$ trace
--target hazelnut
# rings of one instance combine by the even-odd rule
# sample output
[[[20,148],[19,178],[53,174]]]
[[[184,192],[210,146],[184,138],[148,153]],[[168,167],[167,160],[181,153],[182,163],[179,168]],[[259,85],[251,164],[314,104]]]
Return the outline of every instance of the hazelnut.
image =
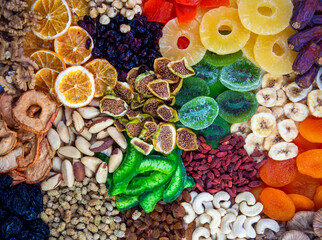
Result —
[[[90,1],[88,5],[88,7],[96,7],[97,6],[95,2],[94,1]]]
[[[112,4],[112,7],[114,7],[118,9],[121,9],[123,7],[123,3],[119,0],[115,0]]]
[[[102,15],[99,20],[102,25],[106,25],[110,23],[110,18],[106,15]]]
[[[129,25],[123,24],[120,26],[120,32],[125,33],[129,32],[131,29],[131,27]]]
[[[106,10],[107,9],[107,5],[105,4],[100,4],[102,5],[98,5],[97,9],[100,14],[103,14]]]
[[[96,8],[94,7],[92,7],[91,9],[90,7],[89,14],[92,19],[96,18],[99,14]]]
[[[141,14],[142,12],[142,8],[138,5],[137,5],[133,8],[133,12],[134,10],[135,14],[139,14],[137,13]]]
[[[119,10],[118,9],[114,7],[110,7],[109,11],[108,9],[108,14],[107,14],[109,18],[113,18],[118,14]]]
[[[127,10],[126,15],[125,15],[128,20],[132,20],[134,18],[135,14],[136,13],[132,10]]]
[[[133,8],[136,4],[136,0],[129,0],[125,3],[125,7],[128,8]]]

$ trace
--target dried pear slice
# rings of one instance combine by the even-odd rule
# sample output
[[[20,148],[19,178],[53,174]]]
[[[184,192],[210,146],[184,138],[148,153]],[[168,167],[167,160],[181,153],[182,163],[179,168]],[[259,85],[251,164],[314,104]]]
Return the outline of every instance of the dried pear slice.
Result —
[[[143,112],[150,114],[153,117],[158,117],[157,110],[158,107],[165,104],[164,103],[162,100],[161,100],[157,98],[150,98],[144,103],[143,108]]]
[[[170,95],[170,89],[169,84],[167,81],[160,79],[162,80],[155,80],[151,82],[149,82],[147,86],[150,91],[151,92],[157,97],[163,100],[165,100],[169,99]]]
[[[133,91],[130,87],[128,83],[124,82],[117,82],[116,87],[115,85],[114,91],[117,97],[121,98],[123,100],[128,103],[130,103],[133,99],[134,98]]]
[[[19,163],[19,162],[24,155],[24,150],[22,144],[19,142],[18,142],[14,149],[7,154],[3,156],[0,156],[0,173],[6,173],[17,168]]]
[[[165,57],[163,57],[155,59],[154,64],[154,70],[157,77],[157,78],[166,80],[167,81],[170,83],[176,83],[179,81],[179,77],[171,72],[169,68],[168,69],[168,65],[171,61],[171,60]]]
[[[160,123],[158,127],[158,129],[153,140],[154,149],[157,151],[167,155],[171,153],[175,147],[176,143],[176,129],[174,125],[169,123]]]
[[[143,113],[141,109],[137,109],[135,110],[129,109],[126,114],[126,117],[130,120],[131,120],[138,117],[140,114],[144,114]]]
[[[171,62],[167,65],[171,72],[176,75],[180,77],[181,78],[186,78],[195,75],[195,72],[191,66],[190,67],[186,59],[187,58],[184,58],[182,59],[177,61],[173,61]]]
[[[178,115],[176,110],[166,105],[162,105],[158,107],[157,112],[158,115],[163,121],[168,122],[177,122],[179,120]]]
[[[170,96],[170,98],[165,101],[165,104],[171,106],[172,106],[176,103],[176,99],[175,96]]]
[[[197,135],[191,130],[185,127],[177,129],[177,134],[176,143],[179,149],[186,151],[192,151],[197,149],[198,148]]]
[[[132,138],[139,136],[143,128],[144,124],[140,119],[136,118],[136,119],[130,121],[125,125],[126,131],[129,137]]]
[[[115,117],[120,117],[125,115],[128,109],[128,106],[126,102],[120,98],[110,95],[106,95],[100,102],[100,109],[101,113],[104,113],[110,116]]]
[[[153,135],[157,132],[158,127],[156,123],[151,121],[146,121],[144,124],[144,126],[139,136],[139,138],[144,139],[142,140],[146,141],[150,138],[154,136]]]
[[[145,155],[149,155],[153,149],[153,145],[151,145],[136,137],[132,139],[130,143],[140,152]]]
[[[114,121],[114,125],[119,132],[124,132],[126,130],[125,126],[121,123],[119,119],[115,119]]]
[[[135,67],[137,68],[133,68],[128,72],[126,80],[130,87],[134,92],[135,89],[135,81],[137,77],[139,74],[139,67]]]
[[[153,97],[153,95],[147,87],[148,83],[156,79],[156,76],[155,76],[153,71],[148,71],[148,72],[141,74],[136,78],[135,83],[135,89],[145,97]]]

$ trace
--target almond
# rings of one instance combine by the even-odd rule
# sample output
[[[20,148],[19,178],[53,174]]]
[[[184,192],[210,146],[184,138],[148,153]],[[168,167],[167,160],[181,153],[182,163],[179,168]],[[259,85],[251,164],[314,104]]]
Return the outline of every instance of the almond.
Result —
[[[77,133],[81,133],[84,130],[85,124],[84,120],[78,111],[74,110],[76,111],[73,111],[72,115],[72,119],[74,127]]]

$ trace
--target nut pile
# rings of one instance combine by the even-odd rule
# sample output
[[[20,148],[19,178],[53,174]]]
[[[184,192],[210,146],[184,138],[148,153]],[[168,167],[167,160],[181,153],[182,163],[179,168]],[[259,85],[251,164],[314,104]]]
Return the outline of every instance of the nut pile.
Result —
[[[184,190],[182,194],[174,201],[170,203],[165,203],[161,201],[155,206],[155,210],[150,213],[146,213],[138,207],[133,208],[126,211],[120,212],[127,226],[126,236],[122,239],[131,240],[151,239],[168,240],[177,240],[185,238],[185,232],[184,228],[183,219],[185,212],[184,208],[179,203],[185,201],[190,201],[191,197],[187,190]]]
[[[81,182],[76,182],[74,186],[70,188],[62,185],[57,188],[57,189],[46,192],[45,193],[43,201],[44,205],[44,210],[41,214],[41,217],[44,222],[49,225],[50,231],[50,236],[49,240],[63,239],[66,240],[74,239],[83,240],[89,239],[102,240],[106,239],[115,240],[119,239],[125,236],[126,227],[125,223],[122,223],[122,219],[119,215],[119,211],[115,207],[115,200],[108,197],[106,185],[104,184],[97,184],[96,179],[87,177]]]
[[[262,212],[263,206],[260,202],[256,203],[256,200],[253,194],[249,192],[243,192],[238,194],[235,199],[235,204],[231,206],[230,195],[224,191],[218,192],[214,195],[207,193],[198,193],[193,191],[191,193],[191,201],[182,203],[180,204],[185,208],[186,214],[183,221],[187,224],[195,222],[196,228],[192,234],[192,239],[198,239],[201,237],[208,238],[211,236],[217,239],[222,239],[249,238],[253,238],[264,234],[265,230],[269,229],[275,232],[279,232],[280,228],[278,223],[276,221],[269,219],[261,219],[260,213]]]
[[[200,136],[199,139],[199,147],[196,151],[188,152],[183,151],[182,158],[186,167],[187,174],[193,177],[196,182],[195,190],[199,192],[204,192],[206,191],[212,194],[221,191],[227,191],[231,197],[235,197],[238,193],[251,190],[251,188],[260,186],[262,182],[259,178],[259,173],[258,169],[266,162],[266,152],[255,152],[249,157],[246,151],[243,147],[245,142],[242,136],[238,136],[235,134],[231,134],[220,140],[221,145],[216,149],[211,149],[211,145],[207,144],[204,138]],[[253,158],[264,158],[260,162],[256,162]]]

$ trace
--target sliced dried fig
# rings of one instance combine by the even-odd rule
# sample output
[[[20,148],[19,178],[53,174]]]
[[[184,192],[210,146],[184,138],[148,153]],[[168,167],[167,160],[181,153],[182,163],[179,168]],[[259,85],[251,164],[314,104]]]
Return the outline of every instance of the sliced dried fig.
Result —
[[[171,72],[167,65],[171,62],[171,60],[165,57],[161,57],[163,58],[159,58],[155,59],[154,64],[154,70],[157,77],[157,78],[162,79],[164,79],[170,83],[175,83],[179,81],[179,77]]]
[[[122,132],[126,130],[125,126],[121,123],[119,119],[115,119],[114,124],[114,125],[120,133],[121,132]]]
[[[151,137],[153,137],[153,136],[157,131],[157,124],[154,122],[150,121],[146,121],[144,124],[143,128],[139,136],[139,138],[140,138],[146,141]]]
[[[140,152],[145,155],[149,155],[153,149],[153,145],[151,145],[138,138],[133,138],[130,143]]]
[[[166,80],[158,79],[160,80],[156,80],[149,82],[147,86],[150,91],[151,92],[157,97],[163,100],[168,100],[170,97],[170,89],[169,84]]]
[[[144,103],[143,108],[143,112],[150,114],[153,117],[158,117],[157,110],[158,107],[164,104],[165,103],[161,100],[157,98],[150,98]]]
[[[113,117],[120,117],[125,115],[128,109],[128,106],[126,102],[120,98],[110,95],[106,95],[100,102],[100,110],[101,112]]]
[[[7,154],[3,156],[0,156],[0,173],[5,173],[13,170],[17,168],[20,161],[24,154],[24,150],[22,144],[19,142],[18,142],[15,148]]]
[[[131,103],[131,109],[136,109],[141,108],[144,104],[144,102],[139,102],[135,100],[134,99]]]
[[[144,113],[140,110],[142,109],[137,109],[135,110],[129,109],[126,114],[126,117],[130,120],[131,120],[138,117],[138,115]]]
[[[132,138],[137,137],[139,135],[143,128],[144,124],[140,119],[136,118],[136,119],[130,121],[125,125],[126,131],[129,137]]]
[[[168,122],[177,122],[179,120],[178,115],[176,110],[166,105],[162,105],[157,108],[157,113],[158,115],[163,121]]]
[[[186,59],[184,58],[182,59],[177,61],[173,61],[171,62],[167,65],[171,72],[176,75],[180,77],[181,78],[186,78],[195,75],[195,71],[189,65]]]
[[[158,129],[153,140],[154,149],[157,151],[167,155],[171,153],[175,147],[176,143],[176,129],[174,125],[169,123],[160,123],[158,127]]]
[[[14,129],[18,128],[20,124],[14,119],[12,112],[14,105],[19,98],[21,94],[19,93],[14,94],[9,94],[5,92],[2,92],[0,95],[0,112],[2,112],[4,119],[6,122],[9,128],[14,128]]]
[[[185,127],[177,129],[177,137],[176,141],[178,148],[183,150],[186,151],[192,151],[197,149],[198,147],[197,137],[195,133],[191,130]]]
[[[153,95],[150,91],[147,86],[149,82],[150,82],[156,79],[156,77],[152,71],[150,71],[139,75],[136,79],[135,82],[135,89],[145,97],[152,97]]]
[[[134,92],[135,89],[135,81],[137,77],[139,74],[139,67],[135,67],[137,68],[133,68],[128,72],[126,80],[130,87]]]
[[[129,103],[133,100],[134,94],[133,96],[133,91],[129,85],[128,83],[124,82],[117,82],[117,83],[114,89],[113,89],[117,97],[121,98],[123,100],[128,103]]]
[[[183,83],[183,79],[181,77],[180,79],[177,83],[171,84],[170,85],[170,93],[173,97],[174,96],[179,92],[182,87]]]

